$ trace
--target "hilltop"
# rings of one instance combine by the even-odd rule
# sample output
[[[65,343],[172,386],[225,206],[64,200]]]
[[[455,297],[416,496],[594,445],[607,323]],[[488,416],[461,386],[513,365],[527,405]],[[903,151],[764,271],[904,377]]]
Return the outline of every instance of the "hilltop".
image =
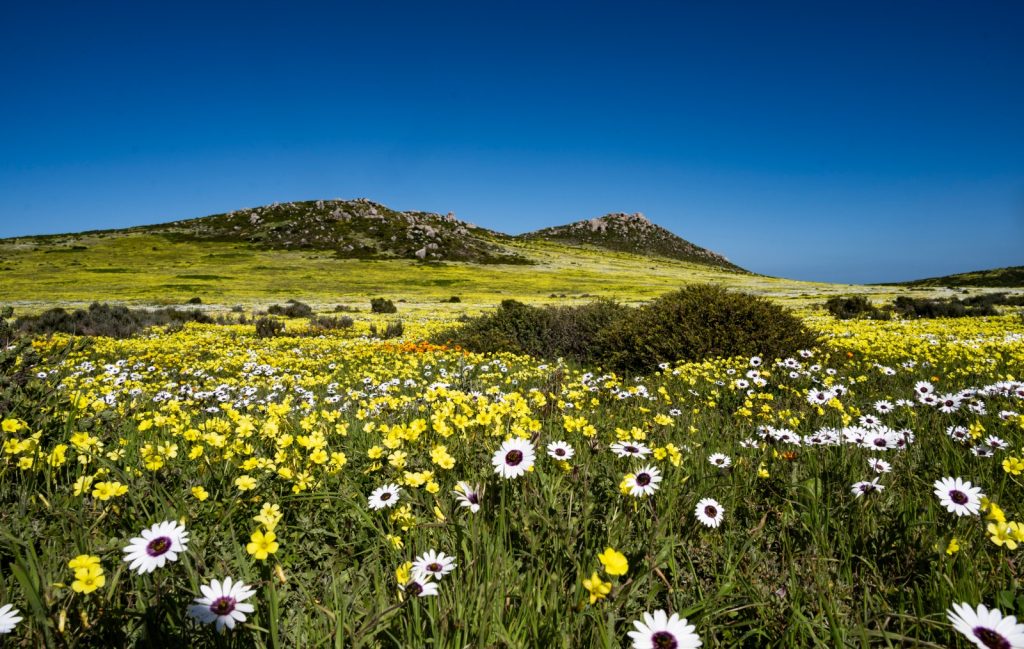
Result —
[[[653,223],[642,214],[613,213],[597,218],[578,221],[570,224],[546,228],[520,235],[524,239],[541,239],[558,241],[574,245],[585,245],[648,256],[652,255],[724,268],[737,271],[744,271],[722,255],[696,245]]]
[[[499,244],[510,237],[457,219],[452,212],[446,215],[417,211],[397,211],[366,199],[350,200],[323,200],[283,203],[243,209],[228,213],[139,228],[138,230],[161,234],[173,240],[244,242],[271,249],[332,250],[341,258],[368,259],[417,259],[427,261],[447,260],[486,264],[501,263],[506,264],[530,262]]]
[[[893,286],[926,287],[1024,287],[1024,266],[1014,266],[993,269],[973,271],[945,276],[921,279],[902,282],[883,284]]]

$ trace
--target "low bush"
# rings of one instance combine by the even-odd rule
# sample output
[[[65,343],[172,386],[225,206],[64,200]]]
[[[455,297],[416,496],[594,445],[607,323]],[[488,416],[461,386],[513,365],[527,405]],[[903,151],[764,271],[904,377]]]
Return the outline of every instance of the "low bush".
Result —
[[[864,296],[835,296],[828,299],[824,306],[835,318],[844,320],[860,317],[867,317],[875,319],[880,319],[881,311],[876,307]]]
[[[898,316],[905,319],[926,318],[953,318],[990,316],[999,315],[992,302],[979,301],[971,306],[956,298],[944,300],[938,299],[913,298],[900,295],[894,302],[893,309]]]
[[[663,296],[634,310],[629,317],[618,320],[598,334],[597,347],[605,351],[607,364],[620,371],[648,371],[665,362],[702,360],[717,357],[748,356],[760,355],[769,358],[781,358],[795,354],[798,350],[813,347],[818,339],[794,313],[761,297],[726,290],[713,284],[690,286]]]
[[[310,326],[315,329],[334,330],[353,328],[354,322],[353,318],[346,316],[335,317],[327,316],[314,316],[310,318]]]
[[[398,309],[391,300],[383,298],[371,298],[371,312],[373,313],[388,314],[397,313]]]
[[[283,322],[273,317],[266,316],[260,318],[255,321],[255,331],[257,338],[271,338],[282,334],[285,330],[285,326]]]
[[[525,353],[544,358],[566,358],[582,363],[606,365],[620,371],[651,371],[660,363],[681,360],[697,360],[719,356],[764,355],[770,358],[786,356],[814,345],[817,339],[792,312],[762,298],[728,291],[712,285],[689,287],[667,295],[639,308],[629,308],[605,299],[584,305],[535,307],[510,300],[503,301],[495,312],[468,320],[463,326],[433,336],[433,342],[456,344],[472,351]]]
[[[291,299],[284,305],[273,305],[268,308],[267,312],[272,315],[278,315],[293,318],[298,318],[309,317],[313,315],[313,310],[309,305],[293,299]]]
[[[15,328],[28,335],[45,335],[59,332],[76,335],[127,338],[151,326],[180,325],[189,322],[196,322],[210,324],[215,323],[212,318],[198,310],[179,310],[172,307],[154,310],[130,309],[124,306],[99,303],[93,303],[86,310],[80,309],[70,312],[62,308],[54,308],[35,316],[21,316],[15,322]]]
[[[383,329],[379,329],[375,323],[371,323],[369,329],[369,333],[371,337],[386,339],[398,338],[404,334],[404,323],[400,320],[396,320],[387,323]]]

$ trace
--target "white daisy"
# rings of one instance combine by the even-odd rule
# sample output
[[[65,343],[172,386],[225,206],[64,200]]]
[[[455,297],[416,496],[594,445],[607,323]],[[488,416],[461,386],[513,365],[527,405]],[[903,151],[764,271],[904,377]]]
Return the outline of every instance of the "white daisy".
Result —
[[[636,631],[627,632],[633,642],[633,649],[694,649],[702,645],[701,639],[695,632],[695,626],[688,623],[685,618],[679,618],[675,612],[670,616],[663,610],[657,610],[652,614],[644,612],[641,619],[633,622]]]
[[[225,628],[233,629],[236,623],[246,621],[246,613],[253,613],[254,606],[243,602],[253,596],[256,591],[242,582],[233,582],[230,576],[222,582],[215,579],[208,584],[199,586],[204,597],[194,599],[195,603],[189,606],[187,614],[204,624],[215,623],[217,632],[224,632]]]
[[[547,452],[549,456],[557,460],[567,460],[573,457],[575,452],[572,446],[566,442],[562,441],[551,442],[547,447]]]
[[[959,395],[951,394],[944,394],[946,395],[939,396],[937,404],[941,413],[952,413],[959,409],[962,400]]]
[[[128,546],[122,549],[125,554],[123,560],[129,563],[130,569],[136,570],[138,574],[151,573],[157,568],[162,568],[168,561],[173,562],[177,560],[178,554],[186,551],[189,538],[189,534],[183,525],[175,521],[164,521],[142,531],[140,537],[131,538]]]
[[[7,634],[11,632],[19,622],[23,619],[20,615],[20,611],[9,604],[0,607],[0,634]]]
[[[730,457],[720,453],[709,455],[708,459],[709,463],[719,468],[726,468],[730,466],[732,462]]]
[[[1014,615],[1004,617],[998,609],[989,609],[983,604],[979,604],[976,610],[966,603],[960,603],[947,610],[947,616],[954,628],[981,649],[1024,649],[1024,625],[1018,623]]]
[[[980,507],[980,501],[983,495],[979,486],[974,488],[970,482],[965,482],[960,478],[946,477],[934,483],[934,493],[940,500],[940,504],[950,512],[955,513],[959,516],[972,515],[978,515]]]
[[[934,393],[934,386],[930,383],[925,381],[921,381],[916,383],[914,388],[915,392],[919,397],[927,395],[930,395]]]
[[[399,501],[400,495],[400,487],[393,483],[389,483],[374,490],[368,498],[368,505],[370,509],[377,510],[387,507],[392,507]]]
[[[720,504],[715,500],[710,498],[706,498],[699,501],[695,508],[695,514],[699,522],[709,527],[715,528],[719,526],[724,516],[724,510]]]
[[[425,581],[431,578],[438,580],[453,571],[457,565],[453,557],[445,555],[443,552],[438,552],[430,550],[415,559],[412,569],[412,574],[417,578]]]
[[[438,584],[419,577],[414,577],[400,587],[404,592],[412,596],[419,597],[438,596]]]
[[[630,490],[630,495],[636,497],[652,495],[659,488],[659,484],[662,479],[660,472],[655,466],[646,466],[636,471],[631,477],[627,479],[625,484]]]
[[[643,457],[650,454],[651,450],[646,446],[642,444],[634,442],[616,442],[609,447],[618,457]]]
[[[874,480],[858,482],[852,485],[851,490],[854,495],[859,498],[865,494],[876,492],[880,492],[884,490],[884,486],[878,483],[879,478],[872,479]]]
[[[762,363],[762,359],[758,356],[750,357],[749,363],[751,367],[759,367]]]
[[[876,458],[869,458],[868,461],[870,468],[876,472],[882,474],[891,472],[891,464],[884,460]]]
[[[502,443],[501,447],[493,454],[492,461],[496,473],[506,479],[516,478],[522,476],[533,466],[535,459],[535,451],[531,442],[521,438],[513,438]]]
[[[461,481],[456,484],[456,489],[452,492],[459,501],[459,506],[469,508],[472,513],[477,513],[480,508],[480,501],[482,492],[479,487],[473,487],[467,482]]]

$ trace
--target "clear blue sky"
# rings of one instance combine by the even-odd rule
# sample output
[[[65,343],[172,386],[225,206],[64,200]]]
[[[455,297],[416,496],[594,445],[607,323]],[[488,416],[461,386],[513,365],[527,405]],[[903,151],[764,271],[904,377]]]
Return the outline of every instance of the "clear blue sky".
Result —
[[[803,279],[862,282],[897,280],[1024,263],[1024,2],[945,1],[821,2],[501,3],[478,2],[167,3],[137,2],[5,2],[0,9],[0,237],[118,227],[193,217],[278,201],[367,197],[395,208],[449,212],[483,226],[514,233],[616,211],[636,212],[757,272]]]

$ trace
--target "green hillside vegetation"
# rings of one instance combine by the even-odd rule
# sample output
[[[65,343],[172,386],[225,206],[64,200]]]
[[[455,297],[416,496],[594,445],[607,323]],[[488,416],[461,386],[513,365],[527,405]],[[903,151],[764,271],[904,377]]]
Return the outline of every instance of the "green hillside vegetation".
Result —
[[[1024,287],[1024,266],[1007,267],[985,270],[974,271],[946,276],[929,278],[889,284],[892,285],[926,287]]]
[[[651,256],[656,256],[708,265],[741,272],[745,271],[727,260],[724,256],[696,245],[651,222],[640,213],[630,214],[616,213],[597,218],[544,229],[522,235],[525,239],[543,239],[577,245],[588,245],[611,250]]]

